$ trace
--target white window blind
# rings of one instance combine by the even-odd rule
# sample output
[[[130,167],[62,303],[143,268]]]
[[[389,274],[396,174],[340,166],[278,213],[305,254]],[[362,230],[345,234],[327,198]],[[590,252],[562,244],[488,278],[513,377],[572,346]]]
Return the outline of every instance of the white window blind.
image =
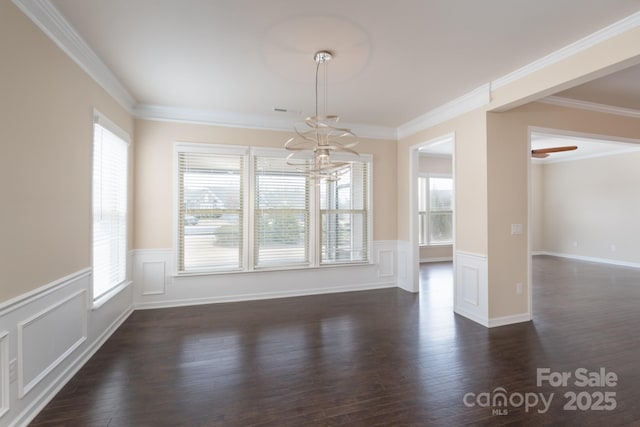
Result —
[[[93,298],[97,299],[104,295],[112,289],[125,281],[126,275],[127,243],[127,219],[128,215],[127,192],[128,142],[106,127],[112,128],[107,121],[97,116],[97,121],[94,126],[92,189],[92,253],[93,275]]]
[[[339,179],[335,181],[320,180],[320,217],[321,229],[320,233],[321,247],[321,264],[330,264],[360,262],[368,261],[369,209],[369,166],[367,162],[353,162],[346,166]]]
[[[286,164],[286,157],[256,156],[254,162],[254,264],[255,268],[291,265],[309,265],[309,226],[310,214],[309,210],[310,196],[309,178],[293,166]]]
[[[179,204],[178,221],[178,232],[179,246],[178,263],[180,272],[192,272],[221,269],[243,269],[244,215],[243,204],[245,155],[207,150],[203,152],[184,151],[178,153]]]

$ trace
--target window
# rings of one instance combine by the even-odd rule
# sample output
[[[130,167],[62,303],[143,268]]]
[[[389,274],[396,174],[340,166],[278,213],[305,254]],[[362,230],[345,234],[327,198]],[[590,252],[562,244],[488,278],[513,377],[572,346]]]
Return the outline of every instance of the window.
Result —
[[[453,180],[449,177],[427,176],[420,176],[418,181],[419,239],[419,245],[426,245],[451,244],[453,241],[452,231],[453,217]]]
[[[245,150],[221,149],[201,151],[186,150],[178,153],[178,180],[179,184],[178,199],[178,230],[179,248],[178,259],[179,271],[225,270],[242,269],[244,264],[243,248],[244,244],[244,186]]]
[[[368,175],[368,163],[355,162],[346,166],[340,173],[340,179],[335,181],[321,180],[320,185],[321,248],[321,264],[364,261],[368,260]]]
[[[345,164],[338,181],[314,181],[296,167],[286,164],[287,152],[281,149],[250,149],[246,147],[196,144],[176,144],[177,170],[177,264],[179,273],[194,273],[222,271],[251,271],[263,269],[313,267],[324,265],[369,262],[370,229],[370,156],[363,155],[360,161]]]
[[[254,216],[254,264],[256,268],[284,265],[309,265],[309,251],[310,189],[309,178],[293,166],[287,164],[285,156],[276,157],[256,156],[254,160],[255,193]]]
[[[127,243],[127,228],[128,210],[127,201],[128,173],[128,136],[96,111],[94,125],[92,180],[92,253],[93,281],[93,294],[94,300],[106,295],[110,291],[125,281],[126,277]]]

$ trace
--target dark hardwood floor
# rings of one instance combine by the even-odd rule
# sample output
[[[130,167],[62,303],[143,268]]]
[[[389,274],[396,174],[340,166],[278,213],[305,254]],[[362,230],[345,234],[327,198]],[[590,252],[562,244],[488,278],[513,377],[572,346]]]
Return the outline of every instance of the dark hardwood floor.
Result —
[[[420,272],[422,292],[416,295],[394,289],[154,310],[136,311],[35,419],[32,426],[339,426],[577,425],[640,426],[640,271],[547,257],[534,258],[534,321],[489,330],[453,313],[451,263],[423,265]],[[617,375],[616,386],[580,387],[574,384],[579,367],[595,372],[602,368]],[[538,367],[572,374],[567,386],[536,385]],[[492,399],[500,394],[503,387],[507,406],[491,405]],[[554,393],[547,412],[540,401],[534,406],[534,397],[548,399]],[[576,394],[575,410],[564,410],[564,406],[571,403],[571,392]],[[521,399],[531,404],[527,411]]]

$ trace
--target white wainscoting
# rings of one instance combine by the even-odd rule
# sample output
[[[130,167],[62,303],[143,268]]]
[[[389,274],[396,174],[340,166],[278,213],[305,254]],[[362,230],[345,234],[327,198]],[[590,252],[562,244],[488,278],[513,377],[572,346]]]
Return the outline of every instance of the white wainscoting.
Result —
[[[378,267],[378,278],[392,280],[395,284],[397,272],[396,270],[397,260],[397,245],[396,241],[376,241],[374,244],[374,261]]]
[[[48,284],[28,293],[0,304],[0,427],[26,426],[87,361],[131,313],[133,298],[132,285],[126,286],[100,307],[93,307],[91,299],[91,269],[87,268]],[[15,360],[16,378],[10,378],[9,363]]]
[[[9,410],[9,358],[8,331],[0,331],[0,420]]]
[[[455,278],[454,311],[459,314],[487,327],[489,326],[488,309],[488,273],[487,256],[460,251],[455,252]]]
[[[397,241],[397,286],[406,291],[411,292],[416,292],[418,289],[418,285],[413,283],[413,273],[414,269],[413,252],[411,249],[411,241]]]
[[[321,268],[261,271],[220,274],[175,276],[174,252],[170,249],[135,250],[133,263],[134,305],[136,309],[154,308],[286,297],[396,287],[397,268],[396,241],[375,241],[373,248],[373,263],[364,265],[325,267]]]
[[[39,383],[54,369],[87,339],[87,312],[88,298],[86,289],[82,289],[17,324],[17,346],[18,358],[21,362],[18,367],[18,397],[21,399]]]

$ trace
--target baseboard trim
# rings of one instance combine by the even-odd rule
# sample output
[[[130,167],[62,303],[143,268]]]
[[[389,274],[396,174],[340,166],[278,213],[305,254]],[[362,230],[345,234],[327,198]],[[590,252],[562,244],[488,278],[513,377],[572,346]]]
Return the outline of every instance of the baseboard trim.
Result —
[[[323,288],[306,289],[302,291],[286,291],[248,294],[214,297],[199,298],[179,299],[138,303],[134,305],[134,309],[138,310],[175,307],[198,305],[248,301],[306,296],[336,293],[383,289],[398,287],[395,282],[382,282],[384,283],[362,284],[358,285]]]
[[[89,360],[133,312],[133,306],[128,306],[130,307],[114,320],[108,328],[104,330],[96,340],[72,363],[36,398],[34,399],[33,403],[23,410],[10,425],[10,427],[21,426],[27,426],[44,408]]]
[[[479,316],[473,313],[467,311],[458,307],[454,308],[454,313],[466,318],[479,324],[480,325],[488,328],[489,326],[489,322],[487,318]]]
[[[520,314],[498,317],[494,318],[490,318],[488,322],[488,327],[491,328],[509,325],[518,323],[527,322],[532,320],[530,313],[524,313]]]
[[[603,258],[585,256],[572,254],[551,252],[545,251],[537,251],[531,255],[544,255],[557,257],[571,259],[581,261],[590,262],[613,265],[634,268],[640,269],[640,263],[630,262],[626,261]]]

